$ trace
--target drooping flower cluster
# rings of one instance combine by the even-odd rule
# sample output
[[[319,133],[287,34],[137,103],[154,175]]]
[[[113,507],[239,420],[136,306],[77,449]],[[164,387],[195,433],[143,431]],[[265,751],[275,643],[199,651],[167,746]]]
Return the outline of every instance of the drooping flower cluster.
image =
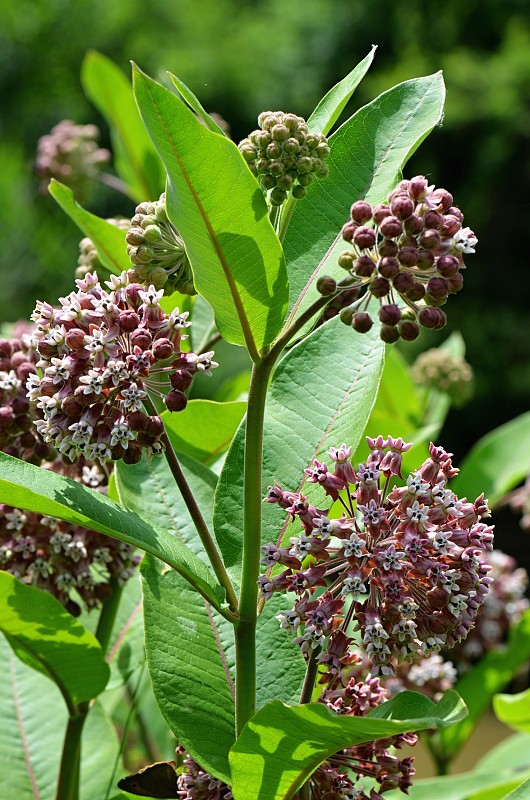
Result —
[[[169,295],[175,291],[192,295],[196,293],[191,266],[187,256],[183,240],[173,226],[168,218],[165,205],[165,194],[162,194],[158,201],[141,203],[137,206],[126,235],[127,253],[134,266],[129,271],[130,280],[153,285],[157,289],[163,289],[165,294]]]
[[[306,187],[310,185],[314,177],[323,178],[328,175],[328,168],[324,161],[330,152],[325,135],[308,130],[307,124],[303,118],[291,113],[266,111],[261,113],[258,118],[259,129],[254,131],[239,143],[238,147],[251,170],[258,178],[263,191],[270,192],[269,198],[272,205],[279,206],[286,200],[290,191],[295,199],[302,199],[306,194]]]
[[[452,649],[450,656],[461,675],[467,670],[488,651],[504,646],[510,627],[517,624],[523,613],[530,607],[530,603],[525,595],[528,585],[528,575],[525,569],[518,567],[515,559],[499,550],[494,550],[488,556],[488,561],[491,566],[490,576],[493,580],[492,586],[486,597],[475,625],[466,640],[459,643]]]
[[[41,190],[45,194],[50,179],[55,178],[68,186],[81,195],[86,191],[88,185],[99,173],[101,166],[109,162],[111,158],[110,150],[98,147],[99,129],[94,124],[78,125],[70,120],[63,120],[56,125],[49,134],[41,137],[38,142],[35,169],[40,180]]]
[[[79,250],[78,265],[75,272],[75,278],[84,278],[88,272],[99,271],[104,268],[102,263],[100,262],[97,250],[92,240],[88,237],[84,237],[79,244]],[[124,231],[128,231],[130,226],[130,220],[126,218],[107,218],[106,222]]]
[[[26,382],[30,375],[36,375],[38,355],[35,347],[36,343],[31,332],[32,328],[28,325],[26,330],[20,328],[20,334],[11,339],[0,339],[0,450],[31,463],[37,464],[43,459],[50,459],[55,455],[52,447],[44,442],[35,430],[34,423],[39,417],[40,413],[27,397]]]
[[[164,450],[161,438],[165,430],[160,416],[143,412],[143,406],[148,400],[148,392],[162,396],[169,411],[181,411],[187,403],[186,393],[196,372],[209,373],[217,364],[212,360],[213,352],[198,354],[181,352],[180,346],[189,325],[187,312],[180,314],[178,309],[167,315],[160,306],[163,291],[130,282],[124,271],[120,276],[114,276],[102,287],[95,272],[76,281],[78,291],[60,299],[60,308],[39,301],[32,317],[37,326],[36,334],[40,375],[29,374],[27,386],[30,399],[41,409],[44,418],[36,422],[37,429],[45,441],[53,444],[60,453],[73,460],[82,456],[89,460],[122,459],[128,463],[135,463],[140,459],[142,447],[150,454],[159,454]],[[172,387],[166,396],[160,390]]]
[[[389,343],[402,339],[413,340],[418,336],[421,327],[436,329],[445,326],[446,317],[441,307],[450,295],[461,290],[463,283],[464,254],[475,252],[476,238],[470,229],[462,226],[463,216],[461,211],[453,205],[453,196],[444,189],[436,189],[421,175],[408,180],[403,180],[388,196],[387,202],[373,207],[362,199],[352,204],[350,218],[342,228],[342,238],[352,246],[339,256],[338,263],[350,276],[350,285],[363,290],[360,299],[342,310],[341,319],[363,334],[371,328],[373,319],[368,308],[373,297],[379,305],[378,317],[381,323],[381,338]]]
[[[418,385],[429,389],[433,388],[448,394],[454,404],[458,406],[464,405],[471,397],[473,390],[473,370],[465,359],[442,348],[432,348],[422,353],[418,356],[411,369],[412,378]]]
[[[75,616],[80,613],[79,599],[89,609],[97,607],[111,592],[110,580],[115,578],[120,585],[129,579],[140,560],[131,546],[73,524],[4,504],[0,504],[0,569],[7,571],[22,581],[51,593]],[[106,491],[108,480],[107,471],[96,464],[87,462],[82,459],[74,465],[67,465],[61,458],[54,462],[42,464],[43,468],[65,475],[99,491]]]
[[[483,549],[492,550],[492,528],[481,521],[490,514],[482,494],[474,503],[458,499],[446,484],[457,472],[451,461],[451,454],[431,443],[427,460],[400,486],[402,454],[412,446],[399,439],[367,438],[370,449],[368,461],[354,470],[349,460],[352,450],[344,445],[329,450],[334,472],[316,458],[305,472],[307,481],[320,484],[331,501],[339,501],[346,510],[339,519],[329,519],[327,511],[314,507],[301,492],[287,492],[278,485],[270,486],[266,501],[279,504],[294,519],[298,517],[304,530],[290,538],[290,546],[264,545],[262,561],[269,569],[258,581],[265,599],[278,591],[293,591],[298,597],[293,607],[279,615],[280,625],[290,632],[306,657],[319,652],[318,659],[331,677],[351,662],[353,640],[346,634],[351,621],[360,630],[364,649],[372,665],[372,675],[394,675],[393,660],[411,662],[420,654],[427,655],[466,639],[490,585],[489,567],[482,559]],[[279,574],[270,574],[276,566],[285,567]]]

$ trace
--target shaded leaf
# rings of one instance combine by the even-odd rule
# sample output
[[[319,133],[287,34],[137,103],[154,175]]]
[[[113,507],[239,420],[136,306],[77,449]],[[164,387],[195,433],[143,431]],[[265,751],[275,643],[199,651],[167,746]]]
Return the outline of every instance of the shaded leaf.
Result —
[[[125,509],[104,495],[81,484],[50,471],[41,469],[0,452],[1,475],[0,480],[0,502],[27,510],[58,518],[111,536],[141,549],[161,559],[180,573],[212,602],[219,609],[224,601],[224,591],[204,564],[173,535],[165,530],[149,523],[133,512]]]
[[[26,664],[50,678],[59,688],[71,713],[75,713],[76,706],[97,696],[106,686],[110,672],[98,642],[51,594],[23,583],[7,572],[0,572],[0,628],[19,657]]]
[[[205,464],[212,464],[227,450],[244,415],[246,408],[246,402],[231,402],[221,403],[208,400],[198,399],[189,401],[185,409],[177,414],[166,411],[161,415],[174,448],[180,453],[184,453],[198,461]]]
[[[89,51],[82,64],[81,79],[86,94],[110,125],[114,157],[116,168],[122,179],[127,185],[131,195],[138,203],[147,200],[156,200],[164,189],[165,177],[163,166],[141,120],[133,95],[131,82],[109,58],[95,51]]]
[[[456,693],[450,691],[436,704],[424,696],[413,692],[404,692],[364,717],[353,717],[335,714],[319,702],[290,707],[278,702],[269,703],[248,722],[232,749],[230,755],[233,793],[236,800],[289,800],[323,761],[331,755],[347,747],[400,733],[445,727],[465,716],[465,706]]]
[[[204,127],[182,100],[135,68],[134,73],[135,94],[144,122],[168,172],[167,209],[170,218],[184,240],[191,263],[197,288],[214,309],[218,330],[227,341],[246,346],[253,356],[274,339],[280,329],[285,315],[288,292],[286,273],[282,249],[268,218],[265,198],[234,142]]]
[[[393,187],[404,164],[441,118],[445,93],[441,72],[434,75],[405,82],[385,92],[368,105],[358,111],[330,137],[329,175],[327,179],[316,181],[308,188],[307,197],[296,206],[284,240],[290,289],[288,324],[317,298],[316,281],[320,275],[345,276],[337,264],[337,258],[345,248],[340,229],[348,219],[351,204],[358,199],[365,199],[371,203],[382,202]]]
[[[77,225],[84,234],[92,240],[97,251],[99,259],[104,266],[112,273],[118,274],[132,266],[126,251],[125,232],[105,220],[87,211],[76,201],[72,192],[69,188],[52,178],[48,188],[50,193],[65,212]]]

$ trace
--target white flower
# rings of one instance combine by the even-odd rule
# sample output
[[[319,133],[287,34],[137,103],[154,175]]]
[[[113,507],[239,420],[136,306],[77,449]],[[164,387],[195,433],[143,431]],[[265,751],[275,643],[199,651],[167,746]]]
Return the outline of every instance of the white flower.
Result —
[[[473,232],[468,226],[458,231],[453,238],[453,245],[456,250],[465,253],[475,253],[475,247],[478,242],[477,238]]]

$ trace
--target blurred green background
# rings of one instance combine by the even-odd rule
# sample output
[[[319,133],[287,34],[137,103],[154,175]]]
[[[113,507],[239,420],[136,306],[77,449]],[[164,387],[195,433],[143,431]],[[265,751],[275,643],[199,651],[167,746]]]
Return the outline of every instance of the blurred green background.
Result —
[[[443,332],[419,338],[414,351],[440,343],[451,330],[460,329],[467,343],[467,358],[476,373],[476,393],[472,403],[451,415],[442,441],[460,458],[484,432],[528,409],[530,390],[530,336],[525,228],[530,209],[530,5],[528,0],[410,0],[403,2],[347,0],[290,2],[283,0],[116,0],[3,0],[0,27],[0,191],[3,198],[0,258],[0,319],[11,321],[30,315],[36,297],[51,301],[71,290],[80,236],[51,198],[39,195],[32,167],[37,140],[63,118],[100,124],[103,145],[108,145],[108,130],[83,94],[78,74],[87,48],[103,52],[128,73],[130,58],[155,77],[170,68],[194,90],[208,110],[220,113],[229,123],[236,142],[254,128],[258,111],[278,108],[307,116],[325,91],[351,69],[375,43],[379,45],[376,61],[348,107],[351,112],[397,82],[443,68],[448,90],[445,123],[431,135],[406,168],[406,176],[424,172],[432,182],[451,191],[479,239],[477,255],[468,257],[465,291],[448,302],[449,325]],[[99,187],[89,207],[101,216],[132,214],[132,204],[107,188]]]

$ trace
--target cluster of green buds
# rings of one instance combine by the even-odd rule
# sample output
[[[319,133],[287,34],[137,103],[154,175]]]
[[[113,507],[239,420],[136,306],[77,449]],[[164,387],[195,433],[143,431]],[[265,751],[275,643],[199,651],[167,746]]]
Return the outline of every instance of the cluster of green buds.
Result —
[[[99,258],[97,250],[93,242],[90,238],[86,237],[79,242],[79,250],[78,265],[75,272],[75,278],[82,279],[90,272],[106,270]],[[127,233],[131,224],[130,219],[120,217],[118,218],[107,218],[107,222]]]
[[[429,389],[435,389],[447,393],[454,404],[458,406],[464,405],[471,397],[473,390],[473,370],[467,361],[461,356],[453,354],[442,348],[432,348],[419,355],[412,367],[412,376],[415,383]]]
[[[258,178],[263,191],[269,192],[270,203],[275,206],[279,206],[286,200],[289,193],[296,199],[302,199],[306,194],[306,188],[313,181],[314,177],[323,178],[328,175],[328,168],[324,161],[328,156],[330,151],[325,136],[317,132],[309,131],[307,124],[303,118],[291,113],[265,111],[258,116],[259,129],[254,131],[239,143],[238,147],[251,170]]]
[[[165,203],[165,194],[162,194],[158,201],[144,202],[137,206],[126,235],[127,253],[133,265],[129,272],[130,281],[154,286],[156,290],[164,289],[164,294],[169,295],[176,291],[190,295],[196,294],[191,267],[186,252],[184,242],[168,218]]]

